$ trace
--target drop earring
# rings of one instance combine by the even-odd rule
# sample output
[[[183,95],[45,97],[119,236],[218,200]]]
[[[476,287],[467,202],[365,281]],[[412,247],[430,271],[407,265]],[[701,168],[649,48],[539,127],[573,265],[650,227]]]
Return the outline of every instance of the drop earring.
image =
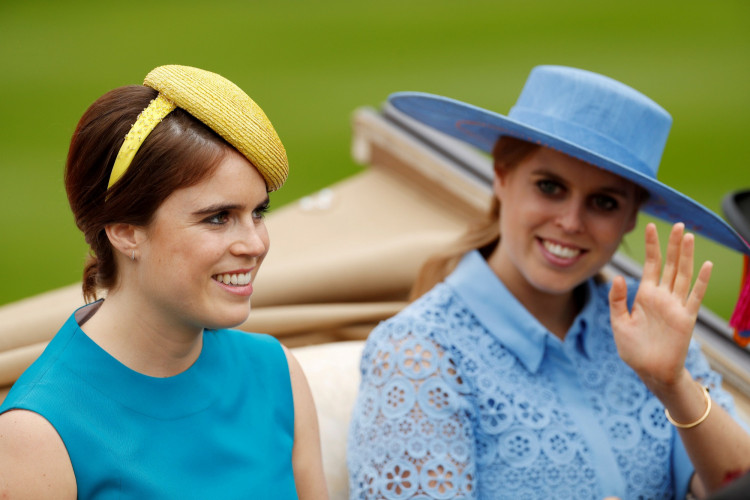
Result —
[[[132,250],[131,259],[133,261],[135,261],[135,252],[136,251]]]

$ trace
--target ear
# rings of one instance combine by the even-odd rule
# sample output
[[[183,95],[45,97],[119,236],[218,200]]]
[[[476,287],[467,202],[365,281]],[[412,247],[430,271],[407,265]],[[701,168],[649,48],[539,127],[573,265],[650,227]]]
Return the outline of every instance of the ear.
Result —
[[[120,253],[130,259],[134,252],[138,251],[138,244],[141,239],[139,228],[131,224],[123,223],[115,223],[105,226],[105,231],[109,240],[115,251]]]
[[[495,165],[494,171],[495,175],[493,181],[493,191],[498,200],[502,200],[501,194],[505,185],[507,172],[502,166]]]

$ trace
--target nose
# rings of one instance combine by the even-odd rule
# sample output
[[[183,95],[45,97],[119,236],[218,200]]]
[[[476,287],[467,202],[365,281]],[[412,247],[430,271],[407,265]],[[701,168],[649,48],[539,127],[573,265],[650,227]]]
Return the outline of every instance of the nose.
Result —
[[[269,243],[266,227],[262,224],[250,224],[240,229],[230,247],[230,251],[233,255],[240,256],[249,256],[256,257],[265,255],[268,249]]]
[[[556,221],[557,225],[567,233],[577,233],[583,231],[584,225],[583,217],[584,215],[584,205],[581,201],[573,200],[568,200],[570,201],[563,206],[561,206]]]

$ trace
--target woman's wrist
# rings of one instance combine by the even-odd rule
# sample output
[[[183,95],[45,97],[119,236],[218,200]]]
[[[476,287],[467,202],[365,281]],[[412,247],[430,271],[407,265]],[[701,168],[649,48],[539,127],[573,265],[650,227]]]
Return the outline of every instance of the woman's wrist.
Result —
[[[697,426],[707,419],[711,411],[712,407],[712,401],[709,392],[708,388],[705,386],[701,386],[706,404],[706,408],[703,414],[697,419],[691,422],[682,423],[677,421],[672,418],[667,408],[665,408],[665,415],[670,423],[676,427],[682,429],[689,429],[693,428]]]
[[[686,429],[695,427],[706,419],[710,414],[712,403],[708,389],[697,381],[685,370],[685,375],[675,384],[668,387],[661,387],[652,391],[663,404],[667,418],[675,427]]]

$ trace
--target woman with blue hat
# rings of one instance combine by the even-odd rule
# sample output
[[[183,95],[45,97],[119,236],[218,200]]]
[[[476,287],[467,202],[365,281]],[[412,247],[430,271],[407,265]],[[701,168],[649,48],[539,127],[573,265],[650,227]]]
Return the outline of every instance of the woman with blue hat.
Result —
[[[415,285],[416,302],[372,331],[362,357],[362,381],[348,438],[351,497],[380,498],[685,498],[689,491],[699,496],[718,488],[726,478],[750,467],[750,437],[735,420],[733,403],[691,337],[713,264],[703,263],[693,284],[693,235],[685,232],[686,227],[741,252],[750,252],[744,240],[715,214],[657,180],[656,174],[672,120],[669,114],[646,96],[612,79],[583,70],[544,65],[533,69],[514,108],[505,116],[444,97],[420,93],[397,93],[388,101],[406,115],[493,154],[495,169],[493,188],[496,200],[490,215],[447,252],[428,260]],[[646,258],[640,284],[617,277],[609,283],[600,274],[626,234],[634,228],[639,209],[674,223],[663,259],[654,224],[646,226]]]

